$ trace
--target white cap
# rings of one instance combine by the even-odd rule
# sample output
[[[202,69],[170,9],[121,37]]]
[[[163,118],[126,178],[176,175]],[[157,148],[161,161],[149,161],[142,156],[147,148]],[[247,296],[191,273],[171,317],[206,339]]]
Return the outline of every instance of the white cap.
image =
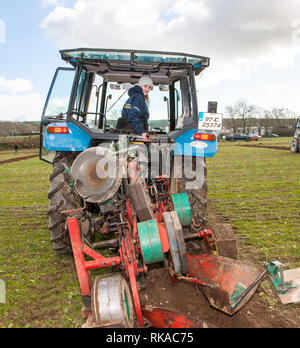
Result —
[[[139,80],[138,85],[140,86],[149,85],[153,88],[154,87],[153,82],[150,76],[146,75],[143,75]]]

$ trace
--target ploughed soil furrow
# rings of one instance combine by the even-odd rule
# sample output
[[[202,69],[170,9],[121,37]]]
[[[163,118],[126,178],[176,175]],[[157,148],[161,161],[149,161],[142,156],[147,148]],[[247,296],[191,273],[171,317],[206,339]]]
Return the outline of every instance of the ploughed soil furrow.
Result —
[[[9,159],[1,161],[0,160],[0,165],[16,162],[28,159],[34,158],[38,156],[38,154],[33,155],[14,158]]]
[[[243,147],[248,147],[263,148],[273,149],[280,150],[290,150],[290,147],[280,146],[273,146],[257,145],[237,145]]]

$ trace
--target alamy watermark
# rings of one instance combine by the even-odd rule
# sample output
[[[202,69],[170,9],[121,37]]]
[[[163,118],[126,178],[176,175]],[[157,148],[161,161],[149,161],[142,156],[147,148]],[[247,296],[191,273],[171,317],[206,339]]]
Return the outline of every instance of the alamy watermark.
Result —
[[[6,24],[1,18],[0,20],[0,44],[5,44],[6,42]]]
[[[4,280],[0,279],[0,304],[5,304],[6,302],[6,286]]]
[[[193,159],[190,144],[184,144],[182,150],[183,155],[179,156],[171,156],[175,149],[175,145],[167,143],[153,143],[148,146],[141,144],[130,144],[126,136],[120,136],[119,149],[112,149],[111,144],[103,144],[95,149],[98,160],[96,166],[96,174],[100,179],[115,178],[132,178],[136,175],[145,179],[150,178],[150,179],[157,178],[161,173],[170,178],[178,179],[185,178],[185,189],[201,189],[205,182],[205,163],[203,157],[197,157]],[[200,152],[204,149],[196,149]]]

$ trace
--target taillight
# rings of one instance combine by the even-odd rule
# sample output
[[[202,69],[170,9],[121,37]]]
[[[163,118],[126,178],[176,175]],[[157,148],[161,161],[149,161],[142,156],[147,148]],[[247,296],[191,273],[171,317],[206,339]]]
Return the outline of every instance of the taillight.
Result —
[[[48,133],[57,134],[65,134],[69,133],[69,128],[67,127],[48,127],[47,130]]]
[[[194,139],[197,140],[210,141],[214,141],[216,140],[216,136],[213,134],[199,133],[195,133],[194,135]]]

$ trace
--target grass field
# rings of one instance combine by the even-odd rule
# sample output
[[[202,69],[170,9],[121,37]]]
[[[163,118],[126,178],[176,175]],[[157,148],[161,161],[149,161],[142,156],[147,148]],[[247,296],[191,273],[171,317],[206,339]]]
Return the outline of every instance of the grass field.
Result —
[[[283,146],[290,147],[291,145],[291,138],[287,137],[281,137],[275,138],[267,137],[263,137],[256,141],[247,142],[243,141],[240,141],[232,143],[231,142],[222,140],[221,143],[223,145],[225,144],[230,145],[234,144],[245,145],[245,144],[250,145],[257,145],[259,144],[264,145],[279,146]]]
[[[8,151],[9,150],[4,151],[0,151],[0,161],[2,161],[10,159],[15,159],[19,157],[28,156],[36,154],[38,155],[39,153],[38,149],[23,149],[18,151],[18,157],[14,154],[14,150]]]
[[[276,138],[261,138],[256,142],[250,142],[250,144],[257,143],[261,143],[264,145],[269,145],[269,144],[273,146],[279,145],[280,146],[285,146],[290,147],[291,145],[291,138],[287,137],[280,137]]]
[[[260,260],[278,260],[291,266],[299,266],[300,258],[300,156],[289,151],[243,147],[230,143],[221,143],[217,156],[207,161],[209,177],[209,202],[216,210],[229,219],[231,223],[236,229],[240,242],[241,253],[249,254],[249,250],[253,249],[254,255]],[[279,143],[285,146],[289,143],[290,139],[285,138],[281,139],[267,139],[269,144],[275,145]]]
[[[81,311],[82,303],[74,265],[72,257],[59,255],[53,252],[49,240],[47,206],[48,202],[47,197],[51,167],[37,159],[32,159],[0,166],[0,278],[7,282],[6,304],[0,304],[0,327],[78,327],[82,326]],[[239,244],[241,258],[246,260],[250,258],[261,265],[263,261],[276,259],[286,263],[291,267],[299,267],[300,259],[300,209],[299,205],[300,189],[300,154],[294,154],[288,151],[240,147],[230,143],[221,143],[218,155],[207,161],[210,209],[215,209],[230,220],[235,229]]]
[[[7,301],[5,305],[0,304],[0,327],[77,327],[81,325],[82,321],[80,316],[81,302],[75,269],[73,265],[73,261],[70,257],[58,255],[53,252],[49,240],[47,208],[48,202],[47,198],[49,173],[50,175],[51,167],[37,159],[33,159],[4,165],[0,169],[1,176],[0,189],[1,200],[0,205],[0,278],[6,282],[7,293],[6,297]]]

